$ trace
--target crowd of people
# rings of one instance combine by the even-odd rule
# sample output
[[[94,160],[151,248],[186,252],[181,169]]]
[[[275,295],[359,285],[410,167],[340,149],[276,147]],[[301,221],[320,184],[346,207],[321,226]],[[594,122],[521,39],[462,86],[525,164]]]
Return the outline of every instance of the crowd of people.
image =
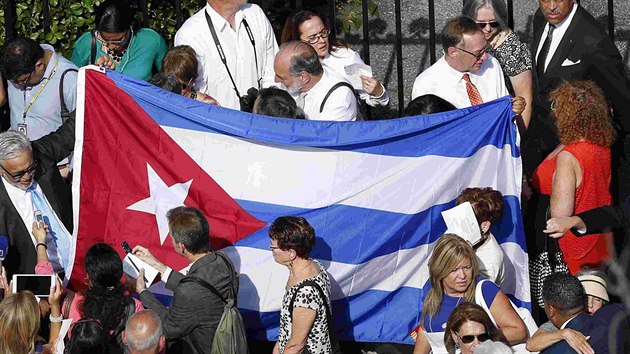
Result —
[[[8,82],[0,87],[0,104],[9,103],[11,130],[0,133],[0,235],[6,235],[10,249],[0,274],[4,297],[0,305],[0,353],[55,352],[62,341],[68,353],[162,353],[208,353],[228,301],[237,302],[238,278],[230,259],[209,247],[210,224],[196,208],[180,207],[168,211],[169,232],[175,252],[192,266],[182,271],[171,269],[140,244],[131,253],[156,269],[174,297],[167,308],[147,288],[142,270],[136,280],[123,275],[123,261],[111,246],[101,243],[91,246],[85,256],[85,289],[76,293],[62,288],[61,281],[69,267],[73,228],[71,190],[78,67],[93,64],[148,82],[163,89],[203,103],[268,116],[307,120],[362,121],[361,104],[388,106],[390,93],[380,80],[359,70],[366,67],[359,54],[332,36],[327,18],[307,9],[294,12],[287,18],[279,46],[270,23],[260,6],[236,0],[211,0],[180,27],[171,50],[157,31],[136,27],[133,12],[124,0],[108,0],[97,6],[94,29],[77,39],[70,61],[49,46],[21,36],[6,41],[0,50],[0,80]],[[541,0],[534,16],[532,45],[525,44],[508,25],[508,11],[504,0],[465,0],[461,15],[449,20],[441,31],[442,57],[415,78],[411,99],[402,116],[417,116],[479,105],[509,95],[521,139],[524,191],[522,205],[529,258],[533,259],[548,250],[561,254],[568,271],[556,271],[541,280],[541,310],[532,300],[533,312],[518,308],[501,288],[507,277],[503,251],[492,231],[503,216],[504,196],[490,188],[466,188],[458,197],[455,204],[471,203],[482,238],[474,246],[456,234],[444,234],[434,243],[428,265],[429,284],[415,328],[409,333],[415,341],[414,353],[630,353],[628,311],[608,290],[608,272],[619,282],[626,272],[609,266],[615,257],[630,262],[630,246],[624,247],[622,237],[613,238],[611,231],[630,235],[630,205],[614,207],[630,195],[630,107],[630,92],[620,52],[595,19],[574,0]],[[270,249],[275,261],[289,269],[274,353],[338,353],[339,346],[331,320],[331,280],[321,264],[308,256],[315,245],[315,231],[304,217],[282,216],[269,226]],[[53,275],[56,279],[46,300],[39,301],[28,289],[13,294],[8,281],[13,274]],[[71,328],[66,337],[60,337],[61,323],[71,318]]]

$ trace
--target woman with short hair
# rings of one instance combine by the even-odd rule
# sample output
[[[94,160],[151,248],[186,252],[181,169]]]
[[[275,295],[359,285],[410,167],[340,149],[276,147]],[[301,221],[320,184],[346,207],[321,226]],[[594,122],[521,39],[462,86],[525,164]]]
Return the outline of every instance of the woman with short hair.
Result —
[[[206,94],[198,92],[194,89],[194,83],[197,79],[199,66],[196,52],[193,48],[187,45],[179,45],[167,51],[162,61],[162,72],[168,74],[174,75],[179,81],[182,86],[181,95],[213,105],[220,105],[215,99]]]
[[[309,255],[315,244],[315,232],[312,226],[303,217],[283,216],[276,219],[269,228],[270,246],[274,260],[278,263],[287,267],[290,271],[282,303],[280,325],[278,339],[273,352],[283,354],[308,352],[313,354],[318,353],[322,354],[331,353],[332,348],[327,315],[331,310],[330,289],[330,282],[327,272],[317,260],[311,259]]]

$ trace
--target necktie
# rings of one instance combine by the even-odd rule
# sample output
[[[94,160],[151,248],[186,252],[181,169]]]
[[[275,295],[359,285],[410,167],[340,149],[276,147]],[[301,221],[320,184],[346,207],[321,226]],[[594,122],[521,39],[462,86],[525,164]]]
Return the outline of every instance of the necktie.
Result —
[[[72,246],[71,237],[64,225],[60,223],[55,213],[41,194],[36,189],[34,184],[28,190],[30,193],[34,209],[38,210],[42,213],[45,222],[48,226],[49,230],[49,234],[54,242],[52,245],[47,241],[48,250],[48,254],[55,271],[64,271],[68,275],[69,261]],[[57,266],[55,260],[57,260],[62,269]]]
[[[470,101],[472,106],[478,105],[483,103],[483,101],[481,97],[479,92],[476,87],[470,80],[469,74],[467,73],[463,75],[463,78],[466,83],[466,90]]]
[[[548,31],[547,36],[544,42],[538,57],[537,62],[536,68],[539,76],[543,75],[545,71],[545,63],[549,52],[555,26],[549,23],[549,27]]]

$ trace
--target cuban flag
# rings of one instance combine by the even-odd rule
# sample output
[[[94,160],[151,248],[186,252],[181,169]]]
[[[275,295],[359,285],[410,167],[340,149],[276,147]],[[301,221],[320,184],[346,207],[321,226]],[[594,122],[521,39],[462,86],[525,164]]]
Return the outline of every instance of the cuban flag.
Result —
[[[106,242],[123,254],[120,244],[124,239],[132,245],[142,244],[175,270],[187,266],[185,259],[175,254],[168,232],[166,210],[181,205],[197,207],[210,219],[212,248],[229,254],[241,276],[238,302],[251,338],[273,341],[277,338],[280,308],[289,271],[274,262],[269,247],[268,227],[275,218],[284,215],[303,216],[315,227],[317,238],[311,257],[320,260],[330,275],[332,283],[333,315],[341,340],[411,343],[408,333],[419,323],[420,311],[428,285],[428,260],[436,240],[447,229],[439,212],[454,206],[455,197],[466,187],[491,187],[503,193],[506,207],[502,221],[492,230],[506,254],[506,280],[502,287],[519,306],[529,306],[528,264],[519,204],[522,168],[511,104],[507,98],[466,109],[426,116],[369,122],[320,122],[267,117],[212,106],[158,89],[148,83],[113,73],[84,68],[79,73],[74,193],[75,222],[72,282],[77,287],[85,276],[83,261],[86,250],[95,242]]]

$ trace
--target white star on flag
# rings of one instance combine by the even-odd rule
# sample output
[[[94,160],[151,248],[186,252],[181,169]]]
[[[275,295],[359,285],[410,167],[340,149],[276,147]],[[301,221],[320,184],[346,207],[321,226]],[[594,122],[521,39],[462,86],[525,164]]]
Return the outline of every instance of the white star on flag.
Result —
[[[147,162],[149,190],[150,188],[150,196],[131,205],[126,209],[143,212],[155,215],[158,227],[161,245],[163,245],[169,231],[168,222],[166,215],[169,210],[176,207],[183,206],[188,194],[188,191],[193,180],[183,183],[176,183],[169,187]]]

